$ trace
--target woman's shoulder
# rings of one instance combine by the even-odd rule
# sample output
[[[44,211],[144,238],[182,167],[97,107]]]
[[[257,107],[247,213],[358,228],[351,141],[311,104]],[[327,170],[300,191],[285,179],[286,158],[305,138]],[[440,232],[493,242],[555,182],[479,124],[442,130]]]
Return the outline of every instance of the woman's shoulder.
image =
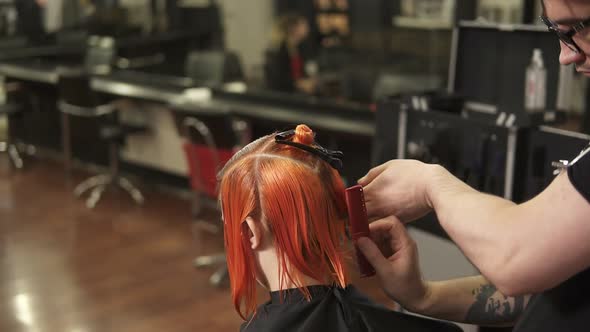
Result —
[[[254,316],[242,325],[241,331],[253,332],[264,331],[298,332],[311,331],[367,331],[390,331],[394,326],[396,330],[410,331],[439,331],[458,332],[462,330],[455,325],[393,311],[373,301],[353,286],[349,285],[345,288],[325,286],[313,286],[308,288],[313,297],[309,301],[297,296],[283,298],[283,302],[276,302],[276,298],[260,306]]]

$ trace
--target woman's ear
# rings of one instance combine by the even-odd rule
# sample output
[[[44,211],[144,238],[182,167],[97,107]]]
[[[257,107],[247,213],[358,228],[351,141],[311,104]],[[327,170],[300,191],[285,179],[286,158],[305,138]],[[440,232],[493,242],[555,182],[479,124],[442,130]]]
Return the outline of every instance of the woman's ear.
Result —
[[[251,246],[251,249],[255,250],[259,249],[262,243],[263,236],[264,232],[263,229],[263,225],[257,220],[249,216],[245,219],[245,224],[249,230],[246,234],[249,238]]]

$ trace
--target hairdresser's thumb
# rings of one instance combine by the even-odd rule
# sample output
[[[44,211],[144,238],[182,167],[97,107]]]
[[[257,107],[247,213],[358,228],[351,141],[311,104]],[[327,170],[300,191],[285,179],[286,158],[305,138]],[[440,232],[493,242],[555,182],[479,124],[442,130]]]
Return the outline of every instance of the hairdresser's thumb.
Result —
[[[370,183],[379,175],[386,169],[387,164],[383,164],[373,168],[364,176],[357,181],[357,183],[364,187],[368,185]]]
[[[364,255],[369,262],[379,275],[387,265],[389,261],[384,257],[382,253],[374,242],[370,238],[366,237],[360,237],[356,242],[357,246]]]

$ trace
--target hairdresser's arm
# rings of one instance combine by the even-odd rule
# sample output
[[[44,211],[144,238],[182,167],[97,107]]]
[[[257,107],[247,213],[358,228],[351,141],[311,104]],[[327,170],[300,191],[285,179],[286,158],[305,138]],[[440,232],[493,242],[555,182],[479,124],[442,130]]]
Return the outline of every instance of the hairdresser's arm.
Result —
[[[523,312],[530,299],[530,295],[508,296],[503,294],[485,278],[481,275],[444,281],[426,282],[428,291],[426,296],[413,307],[407,307],[411,311],[435,318],[485,326],[513,326],[517,321]]]
[[[481,276],[468,277],[445,281],[432,282],[423,280],[419,267],[419,261],[418,252],[415,241],[410,237],[405,228],[394,216],[376,221],[370,225],[372,241],[367,238],[361,238],[357,243],[369,261],[375,268],[382,287],[388,296],[410,311],[435,318],[480,325],[501,326],[513,325],[520,316],[528,302],[529,296],[508,297],[503,295],[487,280]]]
[[[493,284],[505,295],[535,293],[551,288],[590,265],[590,205],[573,186],[565,173],[560,174],[546,190],[528,202],[518,205],[503,199],[478,192],[453,176],[442,167],[408,160],[396,160],[388,163],[359,182],[364,185],[368,211],[375,217],[380,213],[399,215],[406,221],[412,220],[434,209],[441,225],[466,255]]]
[[[479,193],[455,178],[439,166],[435,172],[428,196],[442,226],[480,270],[486,276],[506,294],[533,293],[542,291],[557,285],[576,273],[590,266],[590,205],[573,186],[565,172],[559,175],[546,190],[531,200],[519,205],[491,196]]]

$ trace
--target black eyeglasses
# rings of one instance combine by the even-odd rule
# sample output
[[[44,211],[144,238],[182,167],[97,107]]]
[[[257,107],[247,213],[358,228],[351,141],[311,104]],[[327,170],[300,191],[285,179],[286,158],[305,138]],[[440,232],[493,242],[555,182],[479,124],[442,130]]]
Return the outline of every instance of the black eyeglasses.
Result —
[[[300,149],[311,153],[319,157],[328,163],[330,166],[339,171],[343,168],[343,164],[341,159],[343,156],[343,152],[334,150],[329,150],[317,144],[313,145],[314,146],[294,142],[290,140],[295,134],[295,130],[290,130],[276,134],[275,138],[275,142],[279,144],[283,144],[295,147]]]
[[[584,29],[590,26],[590,18],[586,19],[574,24],[567,30],[563,30],[559,29],[557,24],[553,22],[545,16],[541,16],[540,18],[547,27],[549,31],[554,32],[561,41],[573,51],[577,53],[582,53],[581,49],[578,46],[573,39],[574,35]]]

